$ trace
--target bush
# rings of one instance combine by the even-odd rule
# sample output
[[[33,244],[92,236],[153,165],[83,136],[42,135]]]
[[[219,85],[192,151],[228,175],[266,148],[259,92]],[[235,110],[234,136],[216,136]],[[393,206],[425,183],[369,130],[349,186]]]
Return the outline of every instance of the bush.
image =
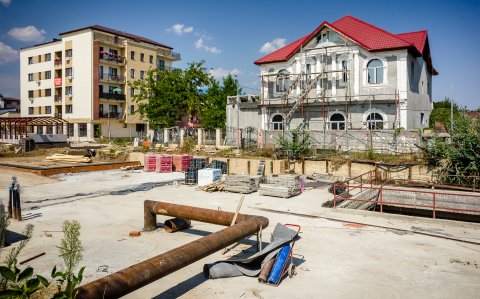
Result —
[[[311,145],[311,138],[308,132],[300,129],[300,126],[290,131],[291,137],[289,138],[281,135],[278,141],[278,144],[282,153],[287,155],[293,159],[297,159],[305,156],[311,153],[310,149]]]

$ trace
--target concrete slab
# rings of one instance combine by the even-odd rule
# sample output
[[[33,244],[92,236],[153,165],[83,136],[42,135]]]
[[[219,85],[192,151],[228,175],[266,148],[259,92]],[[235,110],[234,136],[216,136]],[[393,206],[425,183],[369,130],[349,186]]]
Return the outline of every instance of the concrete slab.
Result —
[[[266,216],[271,224],[264,232],[264,241],[268,241],[274,226],[277,222],[302,225],[301,239],[295,245],[295,262],[299,264],[297,277],[285,279],[278,288],[259,284],[255,278],[241,277],[216,280],[205,280],[202,273],[203,264],[223,259],[246,250],[253,252],[254,237],[243,241],[225,255],[216,253],[126,296],[126,298],[311,298],[396,298],[476,298],[480,292],[480,245],[462,242],[464,240],[480,244],[480,225],[476,224],[349,210],[336,210],[321,208],[321,203],[332,198],[324,185],[295,197],[287,199],[260,196],[256,193],[247,195],[241,212]],[[45,255],[28,263],[40,273],[48,276],[54,264],[60,266],[62,262],[57,247],[62,237],[61,224],[66,219],[77,219],[82,225],[82,240],[85,250],[82,265],[86,265],[85,282],[91,281],[221,229],[219,226],[195,222],[190,229],[172,234],[161,231],[145,232],[139,237],[129,237],[128,232],[143,228],[143,200],[149,199],[228,211],[234,211],[240,198],[239,194],[196,191],[194,187],[170,184],[150,190],[115,196],[103,193],[64,204],[41,206],[24,214],[27,220],[20,223],[12,220],[9,230],[20,232],[28,222],[36,225],[33,237],[18,259],[22,260],[45,251]],[[138,184],[153,179],[176,179],[175,175],[132,172],[126,178],[119,174],[78,174],[59,178],[60,182],[40,185],[24,192],[31,199],[49,197],[53,186],[57,197],[92,189],[102,191]],[[460,241],[449,240],[414,233],[416,231],[454,237]],[[352,225],[334,219],[376,225],[380,227]],[[158,223],[168,218],[158,216]],[[411,232],[397,231],[397,227]]]

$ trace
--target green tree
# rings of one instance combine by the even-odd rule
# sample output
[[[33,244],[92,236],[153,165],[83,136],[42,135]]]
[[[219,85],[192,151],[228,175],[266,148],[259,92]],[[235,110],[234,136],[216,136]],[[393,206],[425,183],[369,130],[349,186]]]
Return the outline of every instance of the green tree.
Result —
[[[205,96],[201,89],[206,86],[210,85],[212,79],[201,61],[200,63],[193,62],[188,65],[187,69],[183,70],[155,69],[148,71],[146,78],[137,80],[129,85],[137,91],[134,99],[138,105],[138,113],[143,117],[147,118],[152,125],[158,125],[164,127],[168,127],[172,126],[178,121],[187,116],[200,115],[205,108]]]
[[[310,149],[312,141],[308,131],[302,130],[299,126],[290,131],[291,136],[284,137],[282,134],[279,138],[278,142],[281,151],[289,156],[294,159],[306,156],[310,153]]]
[[[429,120],[429,127],[433,128],[436,122],[440,122],[446,127],[447,131],[450,131],[451,113],[451,101],[449,98],[445,98],[445,100],[438,102],[433,102],[433,109],[430,115]],[[457,104],[453,101],[454,123],[456,118],[458,118],[460,114],[460,110]]]
[[[227,77],[223,78],[223,86],[221,86],[219,82],[213,79],[210,85],[206,94],[205,109],[206,108],[203,112],[201,119],[203,127],[208,129],[215,128],[224,128],[226,121],[226,111],[227,97],[237,95],[238,80],[228,73]],[[242,89],[238,87],[238,94],[242,94]]]

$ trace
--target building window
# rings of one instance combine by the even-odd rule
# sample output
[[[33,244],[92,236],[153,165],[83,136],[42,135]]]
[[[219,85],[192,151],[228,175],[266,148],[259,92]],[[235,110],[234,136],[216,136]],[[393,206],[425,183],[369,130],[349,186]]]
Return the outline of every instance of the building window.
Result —
[[[53,126],[46,126],[46,134],[53,134]]]
[[[40,105],[38,108],[38,113],[41,114],[42,114],[42,108]]]
[[[135,111],[135,109],[134,105],[130,105],[130,112],[132,115]]]
[[[33,90],[29,90],[28,92],[28,96],[29,98],[33,98],[34,96],[34,91]]]
[[[140,79],[144,79],[144,71],[140,71]]]
[[[33,73],[29,73],[28,76],[28,81],[33,81],[34,79],[34,74]]]
[[[69,137],[73,137],[74,135],[74,125],[73,123],[69,123],[67,126],[68,133],[67,131],[67,133]]]
[[[104,79],[104,68],[103,66],[99,66],[99,79]]]
[[[367,118],[368,129],[371,130],[380,130],[384,128],[384,121],[382,116],[378,113],[370,113]]]
[[[45,53],[45,61],[48,62],[46,61],[51,61],[51,53],[47,53],[46,55]]]
[[[65,113],[73,113],[73,107],[70,103],[69,105],[65,105]]]
[[[144,62],[144,55],[145,57],[144,53],[141,53],[140,56],[140,61],[143,62]]]
[[[28,113],[29,115],[33,115],[34,113],[34,108],[32,107],[28,107]]]
[[[47,114],[51,114],[51,106],[46,106],[45,109],[45,113]]]
[[[43,126],[37,126],[37,134],[43,134]]]
[[[165,67],[165,61],[163,60],[158,60],[157,63],[157,67],[159,70],[163,70]]]
[[[66,50],[65,53],[65,57],[68,58],[72,58],[73,51],[71,50],[73,49],[68,49],[70,50]]]
[[[68,77],[73,77],[73,68],[67,68],[65,70],[67,78]]]
[[[40,71],[38,74],[38,80],[42,80],[42,74]]]
[[[330,129],[333,130],[345,130],[345,118],[342,114],[338,113],[334,113],[330,118]]]
[[[150,55],[149,58],[149,63],[152,64],[153,64],[153,55]]]
[[[135,78],[135,71],[136,70],[132,69],[130,71],[130,76],[131,78]]]
[[[422,111],[420,114],[420,121],[421,125],[424,125],[425,123],[425,115]]]
[[[38,91],[38,97],[42,97],[42,91],[40,88]]]
[[[136,52],[132,51],[131,50],[130,55],[131,60],[135,60],[135,53]]]
[[[51,95],[51,89],[45,89],[45,95],[46,97],[50,97]]]
[[[347,67],[347,62],[346,60],[342,60],[341,64],[342,66],[342,80],[344,83],[347,82],[348,78]]]
[[[286,91],[290,84],[290,77],[288,76],[288,72],[285,70],[280,70],[278,73],[276,85],[276,92],[278,93],[282,92],[286,92]]]
[[[33,57],[28,57],[28,62],[29,66],[31,64],[33,64]]]
[[[415,76],[415,66],[413,61],[411,61],[411,62],[410,69],[411,67],[410,73],[411,71],[410,77],[411,75],[410,79],[413,87]]]
[[[368,83],[371,84],[378,84],[383,83],[383,63],[378,59],[372,59],[367,65],[367,71]]]
[[[42,61],[42,55],[38,55],[38,63],[41,63]]]
[[[272,122],[273,130],[283,130],[283,116],[279,114],[278,114],[274,116],[273,115]]]
[[[80,123],[78,124],[79,132],[79,137],[87,137],[87,123]]]
[[[115,44],[119,44],[120,42],[119,36],[115,36],[114,38],[114,42]]]
[[[51,79],[51,71],[46,71],[45,74],[45,79]]]
[[[130,88],[130,95],[133,96],[135,95],[135,89],[134,88]]]
[[[65,89],[65,95],[67,95],[71,96],[73,93],[73,87],[71,86],[66,86]]]

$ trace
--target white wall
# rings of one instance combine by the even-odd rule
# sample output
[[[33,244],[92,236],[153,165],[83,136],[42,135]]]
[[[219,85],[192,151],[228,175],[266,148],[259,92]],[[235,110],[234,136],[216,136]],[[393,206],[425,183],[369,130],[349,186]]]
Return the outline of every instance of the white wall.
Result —
[[[53,116],[55,110],[54,93],[55,95],[54,84],[55,70],[54,68],[55,52],[61,50],[63,45],[59,42],[22,50],[20,52],[20,89],[21,111],[21,117],[28,117],[28,107],[48,106],[52,106],[52,113],[48,115],[47,114],[43,114],[40,116]],[[44,91],[42,91],[42,97],[34,99],[33,103],[30,102],[28,95],[28,90],[48,89],[50,88],[52,93],[50,97],[45,97]],[[28,81],[28,74],[31,73],[37,74],[38,72],[42,72],[42,80],[40,81],[40,85],[35,81]],[[28,57],[37,56],[42,54],[42,62],[40,63],[28,64]],[[51,72],[51,79],[44,79],[44,72],[50,70]],[[51,60],[46,62],[44,60],[44,54],[51,53]],[[45,113],[45,108],[41,111]]]

